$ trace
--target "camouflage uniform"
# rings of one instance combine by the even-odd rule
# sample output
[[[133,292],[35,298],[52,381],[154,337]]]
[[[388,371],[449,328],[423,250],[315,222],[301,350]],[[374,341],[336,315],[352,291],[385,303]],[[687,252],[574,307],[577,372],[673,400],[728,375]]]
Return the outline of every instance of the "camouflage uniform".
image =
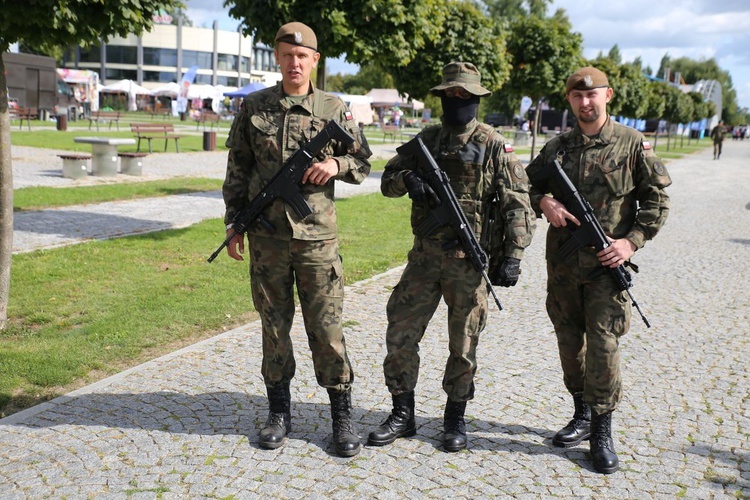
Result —
[[[541,218],[540,201],[548,192],[560,200],[561,193],[555,183],[544,181],[540,171],[560,154],[563,168],[580,193],[591,205],[606,234],[615,239],[626,238],[639,249],[661,229],[669,213],[669,199],[664,189],[672,183],[666,169],[639,132],[619,124],[608,118],[600,134],[591,138],[584,136],[578,127],[550,140],[526,169],[532,184],[530,189],[532,205]],[[592,279],[589,274],[602,268],[593,248],[580,249],[574,257],[563,261],[558,255],[558,249],[572,236],[568,228],[550,226],[547,234],[546,253],[548,276],[547,310],[556,332],[566,389],[573,395],[583,393],[583,398],[598,415],[615,410],[622,396],[621,379],[619,365],[619,338],[628,331],[631,319],[631,306],[626,292],[619,292],[610,274],[605,272]]]
[[[710,135],[713,141],[713,153],[714,159],[718,159],[722,151],[722,146],[727,132],[725,127],[721,121],[712,130]]]
[[[342,331],[343,273],[338,248],[336,216],[334,201],[334,181],[324,185],[304,184],[302,194],[314,212],[303,220],[279,197],[263,212],[274,230],[256,224],[248,229],[250,252],[250,271],[253,301],[262,319],[263,343],[262,374],[267,387],[287,385],[296,373],[290,333],[294,313],[293,285],[297,288],[318,384],[337,392],[348,390],[353,378]],[[333,179],[360,184],[370,172],[369,158],[371,151],[345,105],[338,97],[313,88],[310,94],[300,98],[285,96],[280,82],[276,87],[252,93],[245,98],[241,112],[234,121],[226,144],[230,149],[223,193],[226,206],[226,223],[253,198],[300,146],[319,133],[329,120],[336,120],[357,140],[347,147],[335,141],[328,144],[315,161],[334,156],[340,171]]]
[[[417,234],[416,229],[432,208],[428,204],[413,201],[411,219],[415,235],[413,248],[409,252],[407,265],[387,304],[388,327],[386,332],[387,354],[384,363],[386,384],[393,395],[414,391],[418,379],[419,365],[418,346],[442,296],[448,306],[449,353],[442,385],[450,400],[462,402],[472,399],[474,394],[474,377],[477,367],[475,355],[480,332],[484,329],[487,316],[487,290],[481,274],[476,271],[459,246],[446,249],[457,238],[451,227],[443,226],[428,237]],[[496,224],[492,228],[491,248],[487,249],[491,259],[498,262],[503,256],[521,259],[524,250],[530,243],[535,223],[528,196],[528,179],[511,146],[490,126],[478,123],[475,119],[464,126],[440,126],[428,127],[420,133],[422,140],[450,179],[451,186],[478,239],[482,240],[482,230],[489,202],[497,192],[499,198],[495,215]],[[389,197],[400,197],[408,192],[403,178],[408,171],[419,171],[415,158],[396,156],[386,165],[381,184],[382,193]]]

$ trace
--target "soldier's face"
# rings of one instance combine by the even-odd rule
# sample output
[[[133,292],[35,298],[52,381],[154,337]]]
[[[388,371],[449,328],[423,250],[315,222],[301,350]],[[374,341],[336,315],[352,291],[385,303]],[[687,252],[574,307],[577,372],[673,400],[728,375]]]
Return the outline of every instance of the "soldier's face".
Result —
[[[587,123],[594,123],[606,117],[606,105],[611,99],[613,92],[613,88],[598,88],[589,90],[573,90],[567,94],[566,98],[570,105],[573,113],[580,122]]]
[[[320,54],[312,49],[291,44],[284,42],[279,42],[275,50],[275,56],[277,61],[281,68],[283,86],[286,92],[293,95],[299,95],[307,93],[310,77],[312,70],[317,64]]]

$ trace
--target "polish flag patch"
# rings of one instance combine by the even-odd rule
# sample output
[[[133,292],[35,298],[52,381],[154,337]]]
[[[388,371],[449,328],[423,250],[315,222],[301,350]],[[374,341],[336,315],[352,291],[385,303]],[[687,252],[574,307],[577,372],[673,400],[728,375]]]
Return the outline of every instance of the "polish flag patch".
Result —
[[[512,145],[507,143],[503,145],[503,146],[505,153],[510,153],[514,152],[514,149]]]
[[[649,141],[642,141],[642,146],[644,150],[650,150],[652,149]]]
[[[346,111],[345,113],[345,117],[347,121],[352,120],[353,118],[353,116],[351,112],[350,111]]]

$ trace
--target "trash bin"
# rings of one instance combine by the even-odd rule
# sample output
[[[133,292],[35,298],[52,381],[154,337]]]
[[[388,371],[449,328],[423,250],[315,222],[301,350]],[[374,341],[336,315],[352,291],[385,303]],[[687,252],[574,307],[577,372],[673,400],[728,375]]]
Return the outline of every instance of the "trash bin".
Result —
[[[62,131],[66,131],[67,129],[67,121],[68,123],[67,117],[68,119],[67,114],[61,113],[56,116],[57,122],[57,130]]]
[[[203,131],[203,151],[212,151],[216,149],[216,131]]]

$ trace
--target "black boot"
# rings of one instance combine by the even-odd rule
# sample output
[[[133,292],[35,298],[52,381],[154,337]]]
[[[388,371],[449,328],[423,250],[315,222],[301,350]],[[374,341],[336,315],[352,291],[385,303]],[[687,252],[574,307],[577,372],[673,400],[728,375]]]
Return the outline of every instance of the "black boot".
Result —
[[[445,450],[449,452],[456,452],[465,449],[467,444],[464,416],[467,402],[456,402],[449,399],[446,404],[444,415],[444,435],[443,442]]]
[[[591,432],[591,410],[588,404],[584,402],[582,393],[573,395],[575,410],[573,418],[566,426],[556,433],[552,440],[553,445],[566,448],[578,445],[581,441],[589,439]]]
[[[260,430],[259,444],[261,448],[268,449],[276,449],[282,446],[286,440],[286,436],[291,430],[290,399],[290,386],[288,384],[272,388],[267,388],[267,392],[269,401],[269,414],[265,426]]]
[[[383,423],[369,434],[368,440],[368,444],[374,446],[383,446],[394,442],[397,438],[404,437],[410,437],[416,435],[415,414],[415,405],[414,392],[411,391],[397,395],[392,395],[393,405],[392,413],[388,417]]]
[[[328,390],[331,403],[331,409],[333,433],[333,439],[336,453],[340,456],[345,457],[350,457],[358,454],[361,448],[359,437],[354,429],[351,419],[351,394],[350,390],[343,392],[333,392]]]
[[[592,430],[590,440],[590,452],[592,457],[594,468],[599,472],[605,474],[610,474],[616,472],[619,468],[619,461],[614,449],[614,445],[611,435],[611,412],[604,414],[598,416],[595,412],[592,416]]]

